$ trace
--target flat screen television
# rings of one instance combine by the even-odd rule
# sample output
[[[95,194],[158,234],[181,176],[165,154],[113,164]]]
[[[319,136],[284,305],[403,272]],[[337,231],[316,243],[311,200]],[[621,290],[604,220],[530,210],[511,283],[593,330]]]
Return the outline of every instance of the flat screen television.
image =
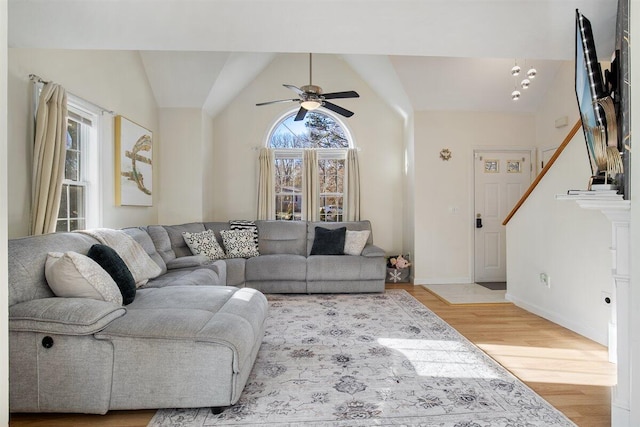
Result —
[[[590,21],[576,9],[575,63],[575,89],[584,133],[592,172],[592,176],[597,176],[601,172],[596,161],[595,142],[596,131],[601,133],[601,129],[606,128],[605,115],[602,107],[598,105],[597,100],[606,96],[606,92],[601,68],[598,60]]]

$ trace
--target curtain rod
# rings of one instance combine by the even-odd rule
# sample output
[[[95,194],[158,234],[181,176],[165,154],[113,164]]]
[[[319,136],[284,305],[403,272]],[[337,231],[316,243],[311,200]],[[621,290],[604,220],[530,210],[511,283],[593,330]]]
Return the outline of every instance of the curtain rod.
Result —
[[[114,111],[107,109],[94,103],[76,95],[72,93],[68,92],[71,95],[79,99],[85,103],[92,105],[98,109],[103,113],[108,113],[112,115],[117,115]],[[40,83],[45,84],[52,83],[51,81],[47,81],[43,79],[39,76],[35,74],[29,74],[29,79],[36,83]]]

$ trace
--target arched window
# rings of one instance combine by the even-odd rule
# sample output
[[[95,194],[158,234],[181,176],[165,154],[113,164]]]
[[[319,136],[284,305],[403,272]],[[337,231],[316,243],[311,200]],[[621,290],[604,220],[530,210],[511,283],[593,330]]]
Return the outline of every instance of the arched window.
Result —
[[[352,139],[347,129],[336,117],[321,111],[315,110],[306,114],[305,119],[301,121],[294,121],[297,111],[292,111],[279,120],[274,126],[268,137],[267,146],[274,151],[274,174],[275,218],[285,220],[318,219],[322,221],[342,221],[345,208],[345,201],[347,154],[348,149],[353,147]],[[304,189],[306,172],[317,178],[317,185]],[[317,210],[317,216],[310,214],[310,207]],[[315,151],[314,155],[305,155],[305,151]]]

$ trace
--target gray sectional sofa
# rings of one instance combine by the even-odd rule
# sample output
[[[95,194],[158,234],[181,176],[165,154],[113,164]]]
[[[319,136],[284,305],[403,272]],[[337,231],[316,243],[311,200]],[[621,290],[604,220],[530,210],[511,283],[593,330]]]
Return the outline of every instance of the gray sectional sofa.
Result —
[[[248,378],[262,341],[268,304],[262,292],[383,292],[385,272],[384,252],[373,245],[371,235],[360,256],[310,255],[316,226],[331,228],[344,226],[352,230],[370,229],[370,222],[324,223],[258,221],[260,256],[247,259],[225,259],[212,262],[200,255],[192,255],[182,236],[182,231],[214,230],[217,238],[228,223],[194,223],[181,225],[133,227],[122,230],[136,241],[160,268],[160,274],[136,290],[135,300],[126,306],[96,299],[55,297],[45,278],[45,263],[49,252],[74,252],[85,255],[98,241],[94,237],[79,233],[59,233],[8,240],[9,277],[9,327],[10,411],[15,412],[66,412],[105,413],[109,410],[173,407],[225,407],[237,402]]]
[[[323,222],[289,221],[255,221],[258,232],[260,257],[226,259],[222,261],[225,265],[226,285],[231,286],[254,288],[266,293],[320,293],[383,292],[386,272],[385,251],[373,244],[372,232],[360,256],[311,255],[316,227],[335,229],[343,227],[351,231],[371,230],[371,225],[369,221],[327,223]],[[182,236],[183,232],[201,232],[205,230],[213,230],[219,245],[223,244],[220,231],[230,228],[228,222],[201,222],[170,226],[154,225],[143,227],[152,239],[159,255],[168,263],[190,256],[191,252]]]

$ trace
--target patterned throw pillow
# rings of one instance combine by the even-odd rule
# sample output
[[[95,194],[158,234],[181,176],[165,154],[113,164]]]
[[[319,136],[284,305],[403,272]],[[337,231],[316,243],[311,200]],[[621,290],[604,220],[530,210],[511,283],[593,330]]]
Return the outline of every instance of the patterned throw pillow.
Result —
[[[354,231],[346,230],[344,253],[346,255],[360,256],[366,244],[370,234],[370,230]]]
[[[213,260],[224,259],[226,256],[223,250],[218,243],[215,237],[213,230],[206,230],[206,231],[198,233],[183,232],[182,234],[186,243],[194,255],[204,255]]]
[[[221,234],[228,258],[247,258],[259,256],[259,252],[254,239],[253,232],[246,230],[221,230]]]
[[[64,253],[52,252],[48,254],[45,266],[45,277],[49,286],[55,295],[59,297],[80,298],[86,298],[95,299],[122,305],[123,301],[122,295],[117,285],[110,275],[98,264],[90,258],[84,255],[72,251]]]
[[[233,220],[229,222],[231,230],[244,230],[252,232],[256,247],[258,247],[259,241],[258,229],[254,221],[246,220]]]

